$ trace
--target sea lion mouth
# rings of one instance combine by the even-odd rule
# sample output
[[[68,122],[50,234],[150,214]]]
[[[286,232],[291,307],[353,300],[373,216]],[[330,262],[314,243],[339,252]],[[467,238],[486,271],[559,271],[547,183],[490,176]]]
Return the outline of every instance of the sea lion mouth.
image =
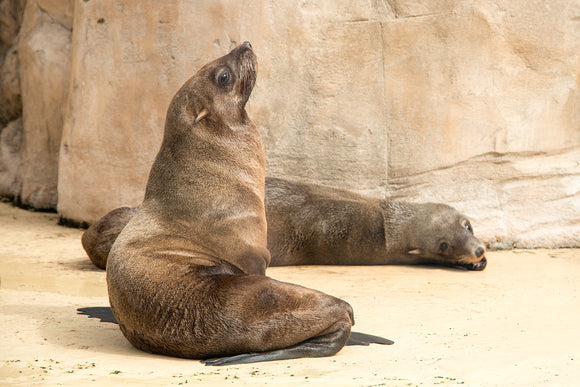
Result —
[[[469,270],[478,271],[484,270],[485,269],[487,264],[487,260],[486,257],[484,257],[479,261],[474,263],[470,263],[462,265],[464,267]]]
[[[245,42],[241,47],[242,52],[240,55],[238,65],[239,66],[238,70],[240,75],[239,88],[239,93],[242,97],[242,108],[246,103],[255,85],[257,73],[257,63],[256,56],[249,42]]]

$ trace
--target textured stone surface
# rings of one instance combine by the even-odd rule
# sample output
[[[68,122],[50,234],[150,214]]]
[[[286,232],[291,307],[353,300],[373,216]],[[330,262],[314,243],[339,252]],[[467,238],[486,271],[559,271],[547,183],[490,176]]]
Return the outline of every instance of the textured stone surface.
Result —
[[[20,195],[22,184],[22,178],[20,169],[22,153],[22,119],[20,118],[9,122],[0,132],[0,195],[11,198],[16,198]]]
[[[26,7],[22,26],[18,38],[19,70],[23,104],[22,183],[21,200],[22,204],[42,209],[55,208],[57,203],[58,164],[64,112],[67,99],[70,67],[71,32],[39,9],[34,2],[29,2]]]
[[[224,0],[204,1],[75,1],[69,103],[52,110],[66,113],[60,158],[58,207],[61,217],[92,222],[114,207],[140,203],[149,169],[161,141],[165,111],[174,92],[197,68],[244,40],[251,40],[260,60],[259,80],[248,107],[252,119],[261,127],[267,150],[268,174],[354,189],[372,195],[420,201],[444,201],[473,216],[478,234],[495,246],[567,246],[580,244],[580,0],[483,1],[441,0],[422,2],[408,0],[308,2],[284,2],[265,0],[249,3]],[[42,19],[48,14],[52,25],[69,26],[73,7],[71,1],[37,0],[39,12],[31,16]],[[23,87],[24,129],[27,133],[27,97]],[[32,156],[25,151],[29,136],[24,136],[23,164]],[[19,36],[27,36],[32,27],[23,27]]]
[[[578,245],[580,238],[580,71],[579,63],[580,33],[580,3],[576,1],[533,2],[498,2],[456,2],[452,8],[424,9],[404,9],[402,22],[385,23],[384,36],[386,56],[385,65],[389,133],[389,182],[387,193],[399,198],[421,201],[445,201],[474,217],[478,234],[495,246],[539,246]]]
[[[0,2],[0,64],[5,54],[13,44],[21,24],[23,12],[26,0],[4,0]]]
[[[22,104],[20,84],[18,54],[14,46],[9,49],[4,58],[3,64],[0,70],[0,129],[11,121],[20,117],[22,113]]]
[[[22,146],[22,105],[19,72],[19,66],[18,53],[16,47],[16,41],[22,18],[25,0],[6,0],[0,2],[0,195],[18,200],[21,190],[22,182],[20,172],[20,167]]]
[[[66,28],[70,30],[72,27],[74,19],[74,14],[75,0],[35,0],[39,8],[46,13],[57,22]]]

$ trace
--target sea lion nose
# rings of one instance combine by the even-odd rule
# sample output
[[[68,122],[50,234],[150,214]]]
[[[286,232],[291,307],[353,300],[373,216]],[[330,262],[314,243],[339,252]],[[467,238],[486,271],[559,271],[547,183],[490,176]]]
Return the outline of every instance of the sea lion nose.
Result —
[[[479,258],[485,253],[485,249],[481,246],[477,248],[475,252],[475,255]]]
[[[245,41],[244,40],[243,45],[249,48],[252,48],[252,46],[250,42],[249,41]]]

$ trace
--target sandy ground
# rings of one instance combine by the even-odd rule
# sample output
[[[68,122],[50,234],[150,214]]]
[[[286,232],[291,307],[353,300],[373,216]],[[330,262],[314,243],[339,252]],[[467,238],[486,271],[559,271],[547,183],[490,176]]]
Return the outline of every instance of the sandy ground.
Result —
[[[0,202],[0,385],[88,385],[238,385],[259,384],[282,385],[384,385],[391,386],[457,384],[489,386],[512,385],[572,385],[580,381],[580,249],[488,252],[489,267],[483,272],[427,267],[384,266],[376,267],[290,267],[269,269],[270,276],[321,290],[347,300],[354,307],[356,319],[355,330],[387,337],[396,342],[390,346],[346,347],[334,357],[283,361],[226,367],[206,367],[197,361],[152,355],[132,348],[115,325],[76,314],[77,307],[108,306],[104,272],[92,267],[80,244],[81,230],[57,226],[57,215],[28,212]]]

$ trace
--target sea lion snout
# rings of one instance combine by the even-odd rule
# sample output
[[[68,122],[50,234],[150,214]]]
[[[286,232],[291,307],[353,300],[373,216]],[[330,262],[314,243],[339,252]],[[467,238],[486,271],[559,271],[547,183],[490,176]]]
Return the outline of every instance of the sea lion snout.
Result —
[[[485,255],[486,250],[483,244],[476,237],[472,235],[470,238],[471,246],[473,246],[471,251],[466,259],[468,262],[462,265],[465,268],[469,270],[481,271],[486,268],[487,262]]]
[[[481,260],[475,263],[468,264],[464,266],[466,269],[475,271],[479,271],[484,270],[487,264],[487,260],[484,256]]]

